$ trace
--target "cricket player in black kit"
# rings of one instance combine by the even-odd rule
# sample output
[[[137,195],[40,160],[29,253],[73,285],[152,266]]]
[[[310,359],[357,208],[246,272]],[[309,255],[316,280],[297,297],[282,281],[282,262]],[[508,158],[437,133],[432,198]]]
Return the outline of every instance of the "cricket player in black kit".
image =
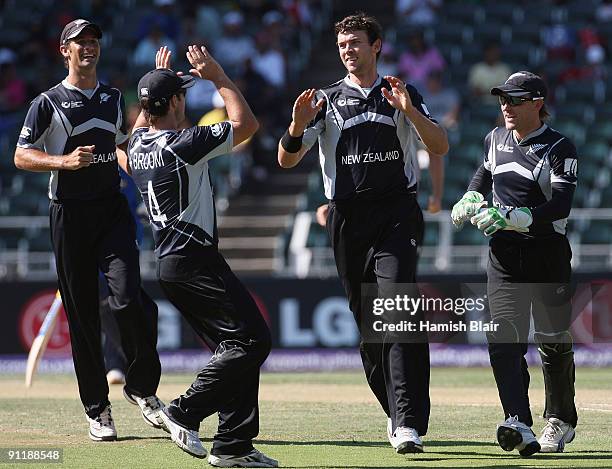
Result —
[[[187,57],[193,68],[190,76],[180,75],[169,69],[170,53],[165,47],[159,50],[156,59],[156,69],[143,76],[138,85],[138,93],[143,112],[139,117],[129,144],[129,163],[132,175],[145,202],[153,231],[158,261],[158,277],[165,294],[215,354],[200,372],[187,392],[171,402],[160,415],[174,442],[183,450],[196,457],[203,458],[208,454],[200,442],[198,433],[201,420],[218,411],[219,429],[214,437],[209,463],[218,467],[278,467],[278,462],[253,448],[252,440],[259,432],[258,393],[260,368],[271,350],[270,332],[252,297],[233,273],[219,252],[215,209],[208,163],[212,158],[232,152],[232,148],[252,136],[258,128],[258,122],[240,92],[204,47],[189,46]],[[211,80],[225,102],[229,120],[210,126],[196,126],[179,131],[178,126],[185,118],[185,90],[196,82],[194,77]]]
[[[547,115],[544,103],[547,95],[546,85],[540,77],[529,72],[516,72],[504,84],[492,89],[491,93],[498,96],[506,126],[495,128],[486,136],[484,144],[484,161],[475,174],[464,197],[452,209],[453,222],[459,226],[468,219],[491,238],[487,274],[491,319],[500,326],[496,332],[488,334],[490,359],[506,420],[498,426],[497,436],[501,447],[508,452],[516,448],[523,457],[538,452],[561,452],[574,437],[577,418],[574,396],[575,370],[571,337],[568,331],[571,319],[571,250],[566,235],[566,226],[577,181],[577,151],[570,140],[543,122]],[[548,421],[538,441],[530,428],[533,423],[528,399],[529,375],[525,359],[531,315],[533,316],[536,342],[542,359],[546,399],[544,416]],[[486,209],[484,198],[489,192],[493,193],[493,207]]]
[[[114,440],[117,435],[111,415],[101,342],[98,285],[98,270],[104,274],[110,290],[109,304],[120,326],[122,345],[128,361],[125,394],[130,402],[140,405],[145,421],[152,426],[161,427],[155,416],[163,404],[155,396],[160,377],[161,367],[156,349],[157,335],[157,309],[152,300],[141,290],[138,254],[135,238],[135,226],[125,198],[121,193],[117,159],[126,160],[127,134],[123,99],[119,90],[99,83],[96,77],[96,67],[100,53],[99,40],[103,34],[98,26],[80,18],[66,25],[61,35],[60,49],[69,72],[65,80],[39,96],[32,102],[19,138],[14,160],[18,168],[33,171],[51,171],[49,188],[51,236],[56,259],[59,288],[69,324],[73,357],[80,395],[90,426],[89,437],[95,441]]]
[[[350,307],[362,335],[360,350],[367,381],[388,417],[388,439],[398,453],[423,452],[420,436],[427,432],[430,407],[429,392],[429,351],[426,336],[410,343],[381,340],[375,341],[363,340],[364,333],[371,336],[372,332],[361,330],[372,316],[372,305],[362,301],[363,284],[377,284],[378,297],[393,298],[398,283],[414,283],[418,247],[422,240],[423,216],[416,199],[416,144],[419,137],[431,152],[442,156],[449,149],[445,132],[430,116],[418,91],[395,77],[377,75],[376,61],[382,45],[382,30],[376,19],[359,14],[345,18],[335,25],[339,55],[348,73],[344,79],[320,90],[306,90],[295,101],[290,127],[278,146],[279,165],[288,168],[295,166],[318,138],[325,193],[330,202],[327,224],[338,271],[346,292]]]

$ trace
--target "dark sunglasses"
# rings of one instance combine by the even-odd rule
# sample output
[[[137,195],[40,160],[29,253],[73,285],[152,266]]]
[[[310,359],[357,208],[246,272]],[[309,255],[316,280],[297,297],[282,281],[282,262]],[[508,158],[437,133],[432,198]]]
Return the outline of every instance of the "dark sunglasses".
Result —
[[[530,98],[532,97],[516,97],[504,95],[499,95],[498,97],[500,105],[504,105],[517,106],[521,105],[526,102],[538,100],[543,99],[542,97]]]

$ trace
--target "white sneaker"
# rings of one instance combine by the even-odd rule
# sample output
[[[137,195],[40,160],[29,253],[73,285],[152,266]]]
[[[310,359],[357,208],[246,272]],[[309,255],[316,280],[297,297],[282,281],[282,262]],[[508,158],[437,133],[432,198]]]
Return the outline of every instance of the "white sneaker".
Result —
[[[130,394],[124,385],[123,393],[126,400],[133,405],[138,405],[141,409],[143,420],[149,425],[158,429],[165,429],[160,419],[159,414],[165,406],[161,400],[154,395],[143,398]]]
[[[111,414],[111,407],[109,404],[96,419],[89,418],[86,413],[86,417],[89,423],[89,437],[94,441],[113,441],[117,439],[117,434]]]
[[[209,464],[216,467],[235,467],[268,468],[280,467],[278,461],[267,456],[258,450],[254,449],[246,454],[241,456],[223,455],[210,455],[208,459]]]
[[[110,369],[106,375],[107,381],[109,385],[118,384],[125,384],[125,374],[119,369]]]
[[[399,427],[397,427],[393,435],[393,441],[392,443],[397,453],[401,454],[412,453],[423,453],[423,445],[418,433],[414,428],[408,427]]]
[[[178,447],[189,454],[197,458],[205,458],[207,455],[207,451],[202,445],[197,431],[188,429],[175,422],[166,414],[165,410],[161,410],[158,414],[163,426],[168,433],[170,433],[172,441],[175,442]]]
[[[540,451],[540,445],[536,439],[534,434],[530,427],[519,421],[517,416],[513,416],[508,418],[502,423],[497,426],[497,440],[502,449],[506,451],[518,450],[520,455],[526,457]]]
[[[571,424],[566,423],[559,419],[555,418],[549,418],[547,424],[544,428],[538,441],[541,447],[541,452],[545,453],[554,452],[563,452],[566,443],[572,442],[575,437],[575,431]]]

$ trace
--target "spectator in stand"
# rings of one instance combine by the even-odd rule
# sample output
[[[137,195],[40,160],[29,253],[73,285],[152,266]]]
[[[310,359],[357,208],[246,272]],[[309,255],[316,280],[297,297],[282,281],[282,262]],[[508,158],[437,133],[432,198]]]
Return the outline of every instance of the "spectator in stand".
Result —
[[[26,103],[27,93],[26,84],[17,74],[15,62],[17,57],[13,51],[7,48],[0,48],[0,112],[5,113],[11,113],[17,111]]]
[[[276,10],[270,10],[262,18],[263,29],[262,30],[269,38],[268,42],[270,43],[272,48],[279,50],[290,47],[289,31],[286,26],[285,18],[283,14]]]
[[[400,23],[412,26],[427,26],[433,24],[437,21],[437,13],[442,5],[442,0],[396,0],[396,10]]]
[[[426,82],[426,86],[422,91],[422,95],[430,113],[447,131],[450,140],[452,140],[452,136],[457,134],[461,105],[459,95],[455,89],[444,86],[442,74],[439,72],[433,72],[429,74]]]
[[[577,40],[575,32],[568,24],[554,24],[544,28],[543,41],[546,51],[548,60],[574,61],[576,55],[576,51],[575,47]]]
[[[408,50],[401,54],[399,60],[399,70],[404,81],[418,88],[423,88],[427,77],[431,72],[444,70],[446,66],[444,59],[436,47],[426,44],[422,31],[415,31],[410,36],[408,42]]]
[[[256,37],[256,45],[257,51],[253,59],[253,67],[266,81],[270,85],[282,89],[285,87],[286,77],[286,66],[285,59],[282,53],[272,46],[272,38],[266,31],[260,31]]]
[[[221,24],[222,22],[221,17],[216,8],[206,5],[201,5],[197,7],[196,20],[196,29],[199,36],[203,39],[205,43],[209,44],[215,39],[221,36],[222,32]]]
[[[484,104],[498,105],[496,97],[490,94],[490,89],[505,80],[511,73],[510,67],[505,63],[501,61],[501,51],[498,43],[492,42],[486,45],[483,52],[483,61],[474,64],[470,69],[468,77],[468,82],[472,95]]]
[[[399,76],[399,72],[397,55],[394,46],[389,42],[384,42],[382,47],[380,56],[378,60],[377,67],[379,75],[384,76]]]
[[[132,60],[135,66],[150,66],[150,57],[155,55],[156,51],[164,46],[173,52],[177,50],[175,42],[170,37],[165,36],[161,28],[157,25],[153,25],[149,31],[148,35],[139,43],[134,52]]]
[[[137,35],[137,39],[140,41],[144,39],[148,36],[152,28],[156,28],[161,30],[163,35],[176,42],[179,38],[180,32],[180,22],[175,13],[175,7],[174,0],[154,0],[156,9],[143,17],[140,23]]]
[[[612,0],[601,0],[600,4],[596,8],[596,15],[597,21],[602,22],[608,22],[612,21]]]
[[[223,20],[224,34],[213,43],[216,56],[224,69],[233,78],[235,78],[243,73],[244,69],[244,64],[247,59],[254,56],[255,52],[255,47],[252,39],[242,31],[244,20],[243,15],[237,11],[231,11],[224,15]]]

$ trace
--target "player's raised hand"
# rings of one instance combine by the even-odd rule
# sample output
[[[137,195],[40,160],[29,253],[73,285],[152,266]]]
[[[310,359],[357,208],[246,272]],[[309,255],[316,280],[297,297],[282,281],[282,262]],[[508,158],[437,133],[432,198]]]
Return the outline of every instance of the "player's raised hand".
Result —
[[[186,55],[188,60],[193,67],[190,71],[190,74],[194,76],[212,81],[222,78],[224,76],[224,72],[222,68],[204,46],[189,45]]]
[[[406,113],[411,111],[413,107],[413,104],[405,85],[401,79],[393,76],[384,76],[385,80],[387,80],[391,86],[391,90],[384,88],[382,88],[382,93],[392,107]]]
[[[155,61],[156,69],[163,68],[170,69],[171,57],[172,51],[166,46],[162,46],[156,53]]]
[[[92,163],[93,159],[93,152],[95,148],[95,144],[90,146],[79,146],[69,154],[63,156],[62,165],[62,169],[67,170],[77,170],[84,167],[88,167]]]
[[[303,131],[306,127],[308,123],[314,119],[316,115],[321,109],[325,101],[323,98],[319,99],[316,103],[314,102],[316,91],[315,89],[307,89],[299,95],[294,104],[292,114],[293,123],[298,130]]]

